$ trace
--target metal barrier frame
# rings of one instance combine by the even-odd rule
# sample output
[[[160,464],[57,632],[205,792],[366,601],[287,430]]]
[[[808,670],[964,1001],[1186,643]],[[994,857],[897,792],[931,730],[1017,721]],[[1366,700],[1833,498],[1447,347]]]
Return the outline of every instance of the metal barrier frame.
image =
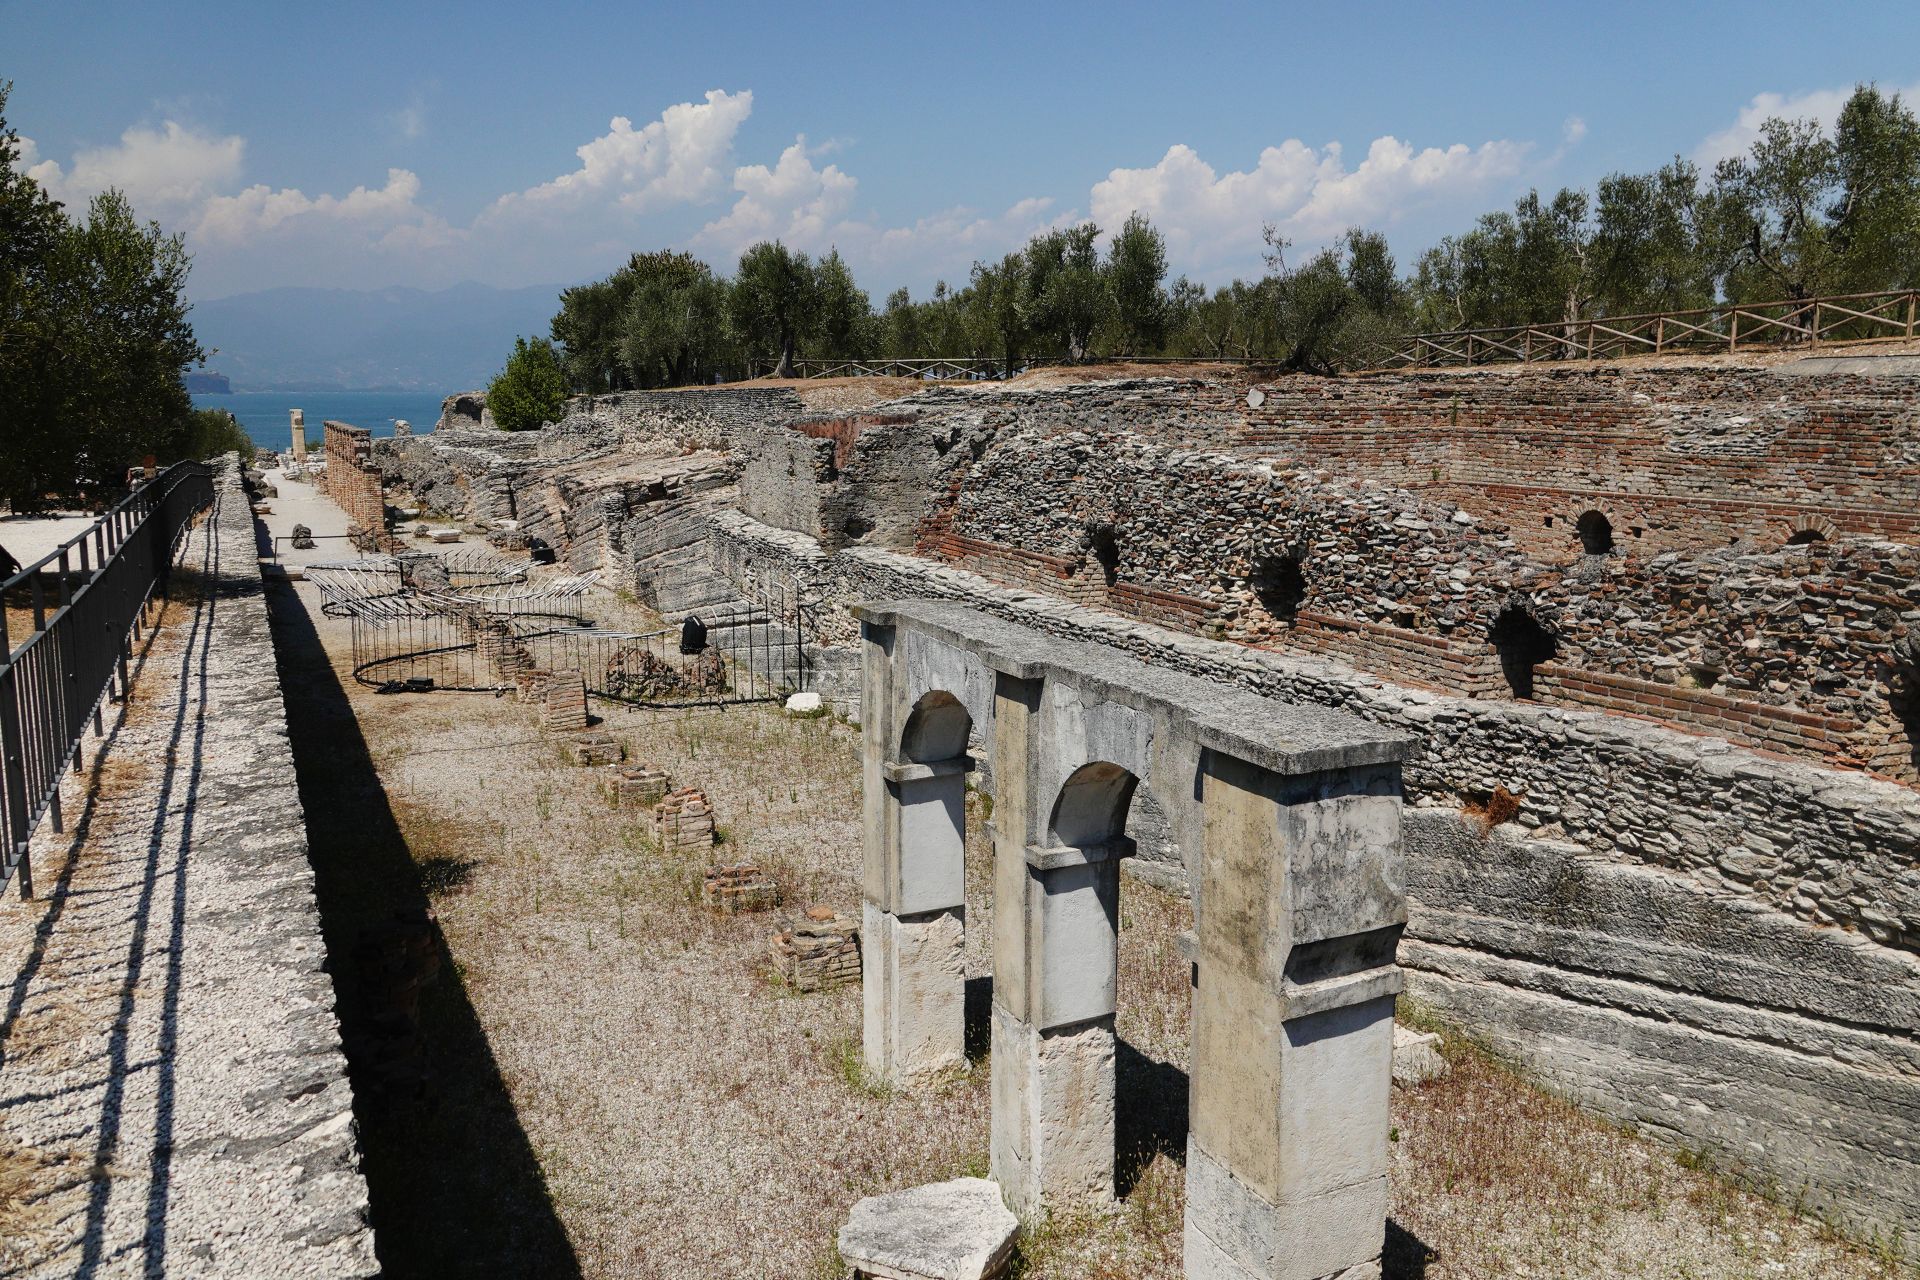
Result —
[[[97,736],[103,733],[101,707],[111,694],[117,702],[126,696],[131,641],[136,627],[146,622],[153,597],[169,580],[177,548],[194,518],[214,501],[214,467],[200,462],[180,462],[129,494],[89,527],[0,585],[0,602],[24,591],[33,615],[32,630],[15,646],[4,609],[0,607],[0,837],[0,890],[17,872],[21,898],[33,896],[29,843],[42,818],[50,816],[56,832],[63,830],[58,786],[65,768],[79,766],[81,739],[90,718]]]

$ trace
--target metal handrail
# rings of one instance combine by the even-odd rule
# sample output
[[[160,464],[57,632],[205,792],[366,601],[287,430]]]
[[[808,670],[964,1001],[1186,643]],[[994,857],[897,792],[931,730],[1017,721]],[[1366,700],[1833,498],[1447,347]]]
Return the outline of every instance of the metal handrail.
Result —
[[[4,607],[0,609],[0,841],[0,889],[18,871],[21,897],[33,895],[28,843],[43,818],[51,817],[55,831],[63,830],[58,785],[65,769],[76,764],[87,720],[101,734],[101,706],[118,682],[119,698],[125,698],[132,633],[145,619],[156,589],[167,582],[179,542],[196,514],[212,505],[214,468],[200,462],[181,462],[134,490],[94,523],[0,585],[0,602],[23,594],[32,613],[31,631],[15,645]]]

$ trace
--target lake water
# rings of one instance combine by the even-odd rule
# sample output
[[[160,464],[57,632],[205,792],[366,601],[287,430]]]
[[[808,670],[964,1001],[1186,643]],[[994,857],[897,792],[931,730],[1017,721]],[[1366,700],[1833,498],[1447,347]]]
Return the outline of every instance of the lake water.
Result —
[[[417,434],[430,431],[438,419],[443,397],[424,393],[342,392],[284,393],[270,392],[245,392],[229,394],[197,394],[192,397],[195,407],[230,410],[257,446],[281,450],[290,447],[289,410],[302,408],[308,437],[320,438],[323,422],[330,419],[369,429],[375,437],[393,436],[395,419],[407,420]]]

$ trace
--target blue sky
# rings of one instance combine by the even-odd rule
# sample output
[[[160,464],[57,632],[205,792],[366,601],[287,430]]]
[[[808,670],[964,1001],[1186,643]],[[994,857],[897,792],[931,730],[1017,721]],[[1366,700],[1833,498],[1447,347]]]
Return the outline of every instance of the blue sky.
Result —
[[[1830,114],[1856,80],[1920,91],[1920,6],[1913,3],[1510,5],[1031,5],[931,6],[615,4],[332,5],[0,3],[0,76],[16,81],[9,121],[30,141],[29,168],[70,201],[110,183],[128,191],[141,212],[186,233],[197,260],[191,292],[203,299],[272,286],[567,282],[605,273],[636,248],[688,247],[724,268],[751,239],[777,235],[811,251],[837,245],[877,300],[891,287],[962,279],[971,260],[1003,253],[1046,224],[1092,216],[1108,227],[1139,207],[1168,233],[1174,269],[1214,282],[1259,270],[1259,226],[1274,221],[1304,249],[1356,222],[1386,230],[1406,265],[1427,243],[1524,192],[1737,148],[1765,113]]]

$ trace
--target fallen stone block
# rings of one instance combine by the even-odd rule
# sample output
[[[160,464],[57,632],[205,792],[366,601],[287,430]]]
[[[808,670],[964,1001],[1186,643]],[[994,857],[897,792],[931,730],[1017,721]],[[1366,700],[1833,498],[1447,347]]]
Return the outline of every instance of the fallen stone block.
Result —
[[[1392,1072],[1393,1084],[1404,1088],[1413,1087],[1445,1076],[1450,1069],[1440,1051],[1441,1038],[1436,1033],[1424,1033],[1396,1024],[1393,1029]]]
[[[1004,1205],[999,1185],[986,1179],[962,1178],[864,1199],[856,1203],[838,1234],[838,1249],[858,1280],[991,1280],[1005,1273],[1010,1262],[1018,1229],[1017,1219]]]
[[[703,906],[720,914],[733,915],[772,909],[779,904],[779,887],[757,867],[749,863],[712,868],[703,878],[701,898]]]
[[[790,714],[798,716],[811,716],[819,714],[824,708],[820,693],[809,691],[793,693],[786,699],[785,710]]]
[[[773,935],[770,947],[776,970],[788,984],[799,991],[808,992],[856,984],[861,981],[860,930],[856,920],[840,915],[830,907],[818,906],[809,909],[800,920],[791,922]]]

